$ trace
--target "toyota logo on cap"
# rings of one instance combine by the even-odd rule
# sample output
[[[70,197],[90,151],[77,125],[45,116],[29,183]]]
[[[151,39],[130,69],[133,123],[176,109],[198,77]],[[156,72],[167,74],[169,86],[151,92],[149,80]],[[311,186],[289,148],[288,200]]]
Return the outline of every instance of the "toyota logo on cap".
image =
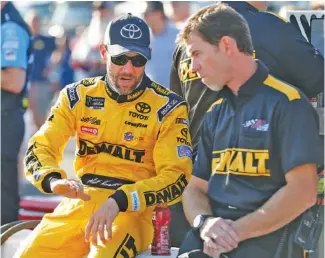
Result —
[[[128,24],[124,26],[123,26],[120,32],[121,36],[128,39],[138,39],[142,37],[142,32],[140,28],[137,25],[133,24]]]

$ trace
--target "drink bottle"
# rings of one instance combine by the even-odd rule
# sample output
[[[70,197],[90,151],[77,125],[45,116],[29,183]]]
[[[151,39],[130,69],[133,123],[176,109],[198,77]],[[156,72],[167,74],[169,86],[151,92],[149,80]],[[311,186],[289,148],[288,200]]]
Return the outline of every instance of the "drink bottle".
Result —
[[[154,235],[151,247],[151,254],[154,255],[170,255],[171,253],[171,248],[169,230],[169,226],[171,218],[171,213],[169,209],[166,205],[157,205],[154,210],[152,217],[152,221],[154,229]]]

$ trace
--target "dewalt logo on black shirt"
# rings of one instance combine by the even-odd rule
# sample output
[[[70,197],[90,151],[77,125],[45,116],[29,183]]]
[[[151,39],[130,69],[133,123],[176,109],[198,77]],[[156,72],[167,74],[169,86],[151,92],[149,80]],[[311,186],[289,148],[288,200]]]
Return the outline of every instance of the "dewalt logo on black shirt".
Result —
[[[228,149],[217,151],[213,151],[212,168],[212,173],[221,174],[225,174],[230,173],[238,175],[247,176],[270,176],[270,172],[266,164],[269,159],[269,154],[268,150],[257,150],[238,148],[228,148]]]

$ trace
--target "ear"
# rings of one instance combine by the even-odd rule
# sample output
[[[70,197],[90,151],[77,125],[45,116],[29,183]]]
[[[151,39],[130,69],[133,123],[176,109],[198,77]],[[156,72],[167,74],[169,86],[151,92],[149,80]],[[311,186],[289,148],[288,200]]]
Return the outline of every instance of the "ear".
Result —
[[[219,43],[219,47],[229,56],[230,56],[239,51],[237,47],[237,42],[231,37],[227,36],[223,36],[220,41]]]
[[[107,56],[108,54],[104,44],[100,44],[99,49],[99,50],[101,54],[102,59],[106,62],[107,62],[108,58]]]

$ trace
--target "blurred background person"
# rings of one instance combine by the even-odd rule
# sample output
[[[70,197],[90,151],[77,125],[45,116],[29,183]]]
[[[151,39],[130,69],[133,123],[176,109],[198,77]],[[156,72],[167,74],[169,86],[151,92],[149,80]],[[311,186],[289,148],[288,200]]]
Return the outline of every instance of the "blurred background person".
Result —
[[[29,107],[32,113],[34,124],[38,130],[45,121],[49,107],[55,91],[57,90],[57,85],[50,82],[48,78],[52,68],[49,61],[53,53],[56,48],[55,38],[51,36],[45,36],[40,33],[40,18],[38,14],[34,10],[27,16],[27,21],[31,29],[33,37],[33,43],[32,43],[34,55],[34,63],[30,79],[31,81],[29,95]]]
[[[170,18],[173,24],[179,29],[181,29],[183,26],[186,20],[187,20],[191,13],[190,10],[190,2],[186,1],[172,1],[171,3],[172,11],[171,16]]]
[[[110,22],[114,15],[114,2],[102,1],[93,1],[93,9],[92,18],[89,25],[80,36],[76,41],[72,50],[71,61],[72,66],[75,71],[75,76],[74,80],[79,80],[83,78],[92,77],[100,75],[104,73],[106,68],[104,63],[102,62],[101,57],[99,51],[99,45],[103,40],[104,35],[107,24]]]
[[[72,67],[70,62],[71,58],[71,40],[65,35],[57,40],[57,49],[53,55],[51,61],[53,69],[50,74],[50,79],[52,83],[56,85],[57,90],[55,92],[50,106],[53,106],[57,100],[60,92],[65,86],[73,82],[74,82],[74,71]],[[49,114],[50,110],[49,108],[46,113]]]
[[[156,1],[147,2],[147,6],[144,12],[144,19],[148,24],[151,30],[151,40],[152,58],[147,64],[146,69],[146,73],[152,80],[157,82],[163,86],[169,88],[169,75],[171,68],[172,59],[173,53],[175,47],[175,43],[176,37],[179,31],[175,26],[170,23],[165,14],[164,9],[162,2]]]
[[[17,220],[19,204],[18,179],[18,156],[21,144],[23,140],[25,126],[23,116],[25,110],[23,104],[23,100],[27,90],[27,83],[32,61],[31,33],[28,26],[14,6],[12,2],[1,1],[1,6],[1,123],[6,126],[1,128],[1,225]]]
[[[324,1],[322,0],[317,0],[315,1],[311,1],[311,9],[314,10],[324,10]]]

